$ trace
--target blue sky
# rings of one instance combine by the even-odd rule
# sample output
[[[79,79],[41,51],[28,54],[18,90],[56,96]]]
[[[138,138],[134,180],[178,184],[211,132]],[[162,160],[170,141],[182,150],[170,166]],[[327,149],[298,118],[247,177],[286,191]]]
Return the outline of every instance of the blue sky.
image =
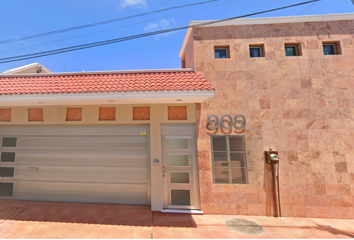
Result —
[[[122,17],[174,6],[203,1],[201,0],[105,0],[62,0],[58,1],[50,0],[14,0],[8,1],[2,0],[0,4],[1,13],[0,18],[1,33],[0,40],[14,39],[35,34]],[[220,0],[212,3],[164,12],[151,15],[80,30],[34,39],[4,44],[0,44],[0,58],[56,49],[69,46],[122,37],[161,29],[187,25],[192,20],[211,20],[232,17],[301,2],[304,0]],[[180,59],[178,55],[185,35],[186,29],[164,35],[154,36],[93,48],[50,56],[9,63],[0,64],[0,72],[34,62],[38,62],[53,72],[65,72],[63,61],[68,72],[89,71],[124,70],[149,69],[169,69],[180,68]],[[350,0],[323,0],[316,3],[256,16],[261,17],[308,15],[340,13],[350,13],[354,11],[354,7]]]

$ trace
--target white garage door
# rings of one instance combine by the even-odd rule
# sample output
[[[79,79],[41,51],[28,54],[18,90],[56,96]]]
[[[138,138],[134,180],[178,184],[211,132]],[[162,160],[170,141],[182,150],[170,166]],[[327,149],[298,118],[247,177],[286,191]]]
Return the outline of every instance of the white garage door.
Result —
[[[0,172],[0,197],[30,200],[68,201],[83,202],[144,204],[148,204],[148,188],[147,184],[148,174],[147,168],[148,158],[147,149],[148,129],[147,125],[112,125],[88,126],[0,126],[0,149],[1,153]]]

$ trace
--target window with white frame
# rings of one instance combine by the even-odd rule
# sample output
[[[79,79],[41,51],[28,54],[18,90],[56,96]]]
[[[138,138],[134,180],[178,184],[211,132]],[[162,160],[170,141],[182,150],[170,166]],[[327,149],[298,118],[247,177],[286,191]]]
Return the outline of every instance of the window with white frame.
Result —
[[[212,164],[213,162],[213,182],[219,184],[243,184],[248,183],[247,170],[247,166],[244,135],[212,135],[211,138]]]

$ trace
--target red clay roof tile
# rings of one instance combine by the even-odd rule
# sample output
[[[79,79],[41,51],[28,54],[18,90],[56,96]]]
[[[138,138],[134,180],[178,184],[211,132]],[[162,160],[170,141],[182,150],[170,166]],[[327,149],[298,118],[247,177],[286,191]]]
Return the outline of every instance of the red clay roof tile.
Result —
[[[36,76],[30,75],[26,76],[6,75],[0,76],[0,95],[31,94],[44,94],[67,93],[119,92],[174,91],[180,91],[215,90],[212,86],[201,74],[190,71],[173,71],[165,72],[150,72],[128,73],[105,73],[90,74],[56,75]]]

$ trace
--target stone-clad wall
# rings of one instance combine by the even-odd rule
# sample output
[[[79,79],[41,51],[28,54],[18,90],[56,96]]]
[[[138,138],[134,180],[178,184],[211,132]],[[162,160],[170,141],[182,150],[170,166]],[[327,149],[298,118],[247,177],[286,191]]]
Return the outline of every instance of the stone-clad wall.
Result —
[[[216,27],[202,27],[193,29],[194,66],[196,72],[200,72],[216,88],[215,97],[197,106],[198,126],[198,150],[201,202],[202,210],[206,213],[272,215],[271,169],[264,164],[264,151],[270,148],[279,151],[280,161],[280,179],[282,212],[282,216],[313,217],[353,218],[354,214],[354,37],[354,21],[334,21],[329,22],[269,24],[265,25],[240,25]],[[242,114],[248,119],[245,132],[248,168],[249,184],[213,184],[210,142],[209,134],[224,134],[220,129],[216,131],[206,130],[207,118],[211,113],[218,116]],[[342,55],[323,56],[322,41],[341,41]],[[302,56],[286,57],[284,51],[284,43],[299,43],[302,50]],[[265,58],[249,58],[249,44],[265,44]],[[229,45],[231,58],[227,59],[214,59],[214,45]]]

